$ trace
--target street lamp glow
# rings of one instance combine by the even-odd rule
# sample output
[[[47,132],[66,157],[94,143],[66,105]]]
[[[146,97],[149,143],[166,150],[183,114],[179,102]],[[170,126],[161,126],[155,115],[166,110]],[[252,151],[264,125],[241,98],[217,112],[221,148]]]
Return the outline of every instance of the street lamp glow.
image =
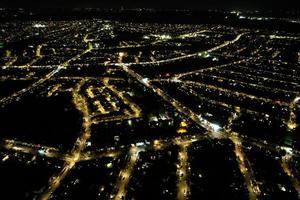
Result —
[[[168,40],[173,38],[169,35],[164,34],[160,35],[155,35],[157,34],[153,35],[152,36],[157,38],[161,40]]]
[[[143,78],[142,81],[143,83],[148,84],[149,79],[147,78]]]
[[[289,147],[283,147],[281,148],[287,152],[285,153],[292,155],[293,153],[293,149]]]
[[[220,130],[221,128],[218,124],[214,124],[212,123],[211,125],[212,129],[216,132]]]
[[[132,124],[132,120],[128,120],[128,125],[131,126]]]
[[[162,35],[159,37],[163,40],[171,39],[171,36],[169,35]]]
[[[33,27],[36,28],[45,28],[46,26],[46,25],[38,23],[36,24],[34,24]]]
[[[44,154],[45,156],[45,150],[41,149],[37,151],[39,152],[38,153],[43,156]]]

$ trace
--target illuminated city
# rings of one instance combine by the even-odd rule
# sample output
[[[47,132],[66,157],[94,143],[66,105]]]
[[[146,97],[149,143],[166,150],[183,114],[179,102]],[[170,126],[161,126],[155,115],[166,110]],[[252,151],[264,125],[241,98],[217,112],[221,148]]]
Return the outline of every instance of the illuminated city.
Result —
[[[193,13],[186,11],[169,11],[167,18],[163,12],[149,9],[141,10],[114,10],[86,9],[68,11],[64,18],[59,11],[51,16],[22,9],[1,9],[0,40],[0,199],[67,200],[79,199],[124,200],[184,200],[217,199],[246,200],[300,199],[300,35],[299,31],[300,13],[283,16],[273,16],[248,11],[212,11]],[[184,17],[177,21],[179,15]]]

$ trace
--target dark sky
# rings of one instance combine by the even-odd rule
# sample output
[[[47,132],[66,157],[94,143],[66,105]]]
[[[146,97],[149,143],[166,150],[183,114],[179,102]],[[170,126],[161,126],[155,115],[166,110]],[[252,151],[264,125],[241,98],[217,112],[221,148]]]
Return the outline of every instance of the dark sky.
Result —
[[[176,8],[183,9],[199,9],[199,10],[212,8],[211,9],[217,8],[226,9],[246,9],[250,10],[257,9],[270,10],[287,9],[300,10],[300,0],[204,0],[149,0],[0,0],[0,6],[3,7],[88,7],[111,8],[155,8],[172,9]]]

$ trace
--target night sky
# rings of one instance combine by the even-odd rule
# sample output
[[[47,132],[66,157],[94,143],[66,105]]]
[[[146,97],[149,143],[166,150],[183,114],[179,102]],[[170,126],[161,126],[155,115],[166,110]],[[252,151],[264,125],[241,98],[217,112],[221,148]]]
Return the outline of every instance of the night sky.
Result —
[[[262,10],[287,9],[300,10],[300,0],[280,0],[282,1],[274,0],[205,0],[207,1],[199,0],[180,0],[182,1],[174,0],[0,0],[0,6],[3,7],[87,7],[110,8],[151,8],[174,9],[194,9],[198,10],[209,9],[246,9],[250,10],[257,9]]]

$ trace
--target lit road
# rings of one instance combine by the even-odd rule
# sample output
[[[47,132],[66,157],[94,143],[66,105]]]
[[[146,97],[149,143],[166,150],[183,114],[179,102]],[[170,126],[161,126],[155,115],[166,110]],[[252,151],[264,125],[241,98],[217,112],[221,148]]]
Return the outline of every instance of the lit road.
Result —
[[[235,146],[235,152],[239,165],[239,167],[245,179],[250,198],[252,200],[256,199],[259,194],[260,194],[260,190],[254,178],[252,170],[250,165],[244,154],[242,147],[242,139],[237,137],[233,137],[234,133],[229,132],[225,132],[221,130],[215,130],[214,125],[208,121],[204,119],[182,104],[176,100],[171,97],[160,89],[153,86],[150,81],[135,72],[129,68],[130,64],[121,64],[122,59],[119,59],[119,63],[114,65],[121,66],[124,71],[129,75],[145,86],[163,99],[168,102],[176,108],[176,110],[182,113],[201,126],[208,130],[208,134],[213,138],[225,138],[229,137],[233,142]],[[178,199],[185,199],[188,189],[188,184],[184,181],[180,181],[179,188]],[[248,94],[240,93],[234,93],[236,94],[253,99],[258,99],[265,102],[269,102],[274,103],[274,102],[264,98],[259,98],[255,96],[249,96]],[[222,90],[225,92],[232,92],[225,89],[215,88],[215,86],[209,86],[213,89]],[[247,140],[249,143],[257,145],[257,142],[253,141]],[[283,102],[279,102],[280,105],[287,105],[287,103]],[[189,82],[188,83],[197,85],[201,83]],[[224,47],[222,44],[220,48]],[[180,80],[173,80],[177,82]],[[262,145],[265,147],[268,145]],[[225,45],[232,44],[228,43]]]
[[[179,163],[177,169],[178,184],[177,185],[177,199],[180,200],[184,200],[188,199],[188,195],[190,194],[190,190],[188,180],[188,176],[189,172],[188,167],[189,169],[188,158],[188,154],[187,149],[188,151],[188,146],[190,143],[190,141],[188,140],[178,140],[174,142],[180,147],[178,148],[180,148],[178,156]]]
[[[106,157],[115,158],[119,156],[121,152],[120,150],[106,150],[102,152],[82,152],[80,156],[80,158],[78,162],[84,161],[93,160],[99,158]]]
[[[215,130],[214,124],[211,123],[204,119],[176,100],[171,97],[160,89],[153,86],[149,80],[136,73],[130,69],[130,63],[125,64],[121,63],[122,59],[119,59],[119,63],[115,63],[114,65],[119,66],[129,75],[134,78],[143,85],[152,91],[163,99],[171,104],[178,111],[182,113],[198,124],[203,127],[207,130],[210,137],[215,138],[225,138],[229,137],[233,142],[235,146],[235,152],[239,165],[239,167],[245,179],[246,184],[249,192],[250,199],[256,199],[260,192],[260,190],[254,178],[252,170],[250,165],[244,154],[242,147],[242,141],[245,140],[252,144],[261,146],[266,147],[266,144],[262,145],[263,141],[255,141],[248,139],[244,138],[232,137],[236,134],[229,131],[230,132],[225,132],[221,130]],[[236,94],[245,97],[253,99],[258,99],[264,102],[268,102],[275,103],[268,99],[251,96],[247,94],[234,92]],[[208,51],[210,52],[228,45],[233,43],[229,42],[224,44],[210,50]],[[221,89],[211,85],[211,89],[221,90],[225,92],[233,92],[229,90],[225,89]],[[178,198],[183,199],[185,196],[183,192],[182,192],[178,194]],[[182,181],[181,184],[182,188],[187,188],[186,182]],[[288,104],[284,102],[277,102],[278,104],[286,106]],[[198,85],[201,83],[190,82],[186,83]],[[237,41],[242,35],[239,35],[233,42]],[[278,151],[278,145],[274,148]],[[176,82],[181,82],[178,80],[173,80]],[[176,59],[180,59],[183,57],[175,58]],[[144,64],[143,62],[138,64]],[[207,87],[207,85],[204,86]]]
[[[21,68],[28,68],[30,67],[35,63],[42,58],[43,58],[43,55],[41,53],[42,47],[45,45],[43,44],[37,46],[35,54],[36,54],[34,59],[28,63],[22,66],[19,67]]]
[[[48,92],[47,97],[51,97],[55,92],[59,90],[59,88],[63,85],[59,84],[55,84],[57,85],[54,85],[50,91]]]
[[[287,122],[286,121],[288,130],[292,130],[296,129],[298,125],[296,121],[296,116],[297,118],[296,114],[295,109],[297,105],[297,104],[300,100],[300,97],[297,96],[292,102],[289,107],[290,111],[290,117],[288,121]]]
[[[197,75],[198,73],[202,73],[208,71],[210,71],[222,68],[222,69],[227,67],[231,65],[238,65],[244,63],[245,63],[251,59],[248,58],[246,59],[244,59],[229,63],[221,65],[205,68],[197,70],[184,73],[182,73],[174,75],[174,78],[177,79],[183,78],[183,77],[191,75]]]
[[[229,89],[218,87],[214,85],[211,85],[198,82],[192,81],[176,81],[187,85],[191,85],[197,87],[206,87],[213,90],[222,92],[236,95],[236,96],[245,98],[254,99],[264,102],[273,104],[277,104],[283,106],[289,106],[289,103],[281,101],[275,101],[267,98],[261,97],[256,96],[241,92],[234,91]]]
[[[141,113],[142,113],[141,109],[133,102],[131,102],[126,98],[124,97],[123,93],[117,90],[114,86],[109,84],[109,80],[111,79],[107,78],[103,78],[103,84],[115,94],[126,104],[132,109],[133,113],[134,114],[130,115],[130,117],[134,117],[136,118],[141,117]]]
[[[0,148],[26,154],[30,154],[33,156],[39,155],[39,156],[43,157],[60,159],[61,160],[68,161],[72,160],[72,155],[68,154],[69,153],[64,153],[60,150],[58,148],[45,146],[44,145],[21,142],[13,140],[4,140],[0,142]],[[88,151],[86,152],[82,152],[79,159],[78,158],[78,162],[96,159],[96,158],[107,157],[116,157],[120,154],[120,150],[103,150],[99,152],[92,152]]]
[[[249,194],[249,199],[252,200],[256,200],[260,193],[260,190],[256,181],[254,178],[254,176],[250,163],[245,155],[243,151],[242,143],[239,137],[237,136],[231,136],[230,138],[231,140],[234,144],[235,149],[234,152],[236,156],[239,166],[239,168],[241,172],[244,177],[245,181]]]
[[[69,66],[70,62],[78,59],[85,54],[91,51],[93,48],[89,46],[90,47],[81,53],[68,60],[63,63],[58,67],[47,74],[42,78],[37,81],[28,87],[18,91],[7,97],[0,99],[0,105],[2,104],[6,104],[10,102],[16,98],[21,96],[31,91],[41,85],[54,76],[63,69],[64,69]],[[40,47],[36,50],[39,51],[38,49],[42,48]],[[39,55],[39,52],[36,53]]]
[[[124,92],[119,90],[112,84],[110,84],[110,81],[115,80],[116,80],[117,79],[107,77],[102,77],[101,82],[105,86],[98,88],[89,87],[86,91],[89,97],[90,98],[94,100],[93,104],[97,106],[101,114],[108,114],[112,112],[120,111],[120,107],[118,102],[114,99],[116,98],[111,98],[111,95],[107,93],[103,92],[103,89],[107,89],[111,92],[126,105],[129,109],[124,110],[123,112],[117,115],[96,117],[100,114],[97,112],[93,114],[92,115],[92,123],[95,124],[113,121],[121,121],[133,119],[142,117],[142,111],[138,105],[136,104],[131,100],[125,96]],[[94,93],[93,90],[100,90],[102,94],[106,96],[105,98],[107,102],[111,105],[111,108],[107,108],[104,106],[102,104],[97,98]]]
[[[136,73],[128,67],[125,65],[121,65],[124,71],[128,73],[129,75],[133,77],[139,82],[148,88],[163,99],[172,105],[178,111],[188,117],[196,123],[205,128],[211,136],[211,137],[216,138],[222,138],[223,136],[220,131],[216,131],[213,124],[203,118],[195,113],[187,107],[183,105],[178,101],[171,97],[163,91],[160,89],[153,86],[149,81],[145,81],[145,78]]]
[[[81,137],[78,138],[72,150],[70,155],[71,155],[66,161],[62,170],[59,174],[52,176],[49,181],[49,185],[45,192],[41,195],[40,199],[43,200],[48,200],[51,196],[51,195],[59,186],[61,181],[68,175],[71,170],[80,159],[81,157],[81,153],[86,146],[86,141],[90,138],[90,134],[91,130],[90,131],[91,122],[89,110],[86,100],[84,96],[80,95],[80,91],[83,84],[84,84],[85,80],[83,79],[82,81],[78,83],[76,87],[73,91],[72,93],[73,95],[73,99],[74,103],[78,110],[82,112],[83,116],[83,121],[82,128],[83,128]]]
[[[5,140],[0,142],[0,147],[1,147],[8,150],[12,150],[18,152],[27,154],[31,154],[34,156],[38,154],[41,156],[43,156],[51,158],[64,159],[65,156],[66,158],[66,155],[59,151],[59,149],[42,145],[33,144],[22,142],[17,141],[13,140]]]
[[[188,117],[196,123],[208,130],[208,134],[209,134],[214,138],[220,138],[224,137],[221,133],[220,131],[216,131],[213,124],[198,115],[188,108],[184,106],[179,102],[170,96],[160,89],[155,87],[144,77],[143,77],[132,70],[128,67],[132,64],[130,63],[125,63],[127,64],[122,63],[123,57],[126,56],[125,53],[120,53],[119,56],[118,63],[109,63],[112,65],[119,66],[129,75],[134,78],[139,82],[155,93],[176,108],[176,110],[184,114],[184,115]],[[241,33],[234,39],[230,41],[227,41],[222,44],[205,51],[180,57],[173,58],[165,61],[157,61],[156,63],[166,62],[170,62],[183,59],[186,58],[202,55],[203,54],[212,52],[225,47],[238,41],[242,36],[246,34],[247,33]],[[136,64],[140,64],[141,65],[146,64],[141,62],[142,63],[134,63]],[[151,64],[155,64],[153,63],[151,62]]]
[[[290,63],[281,52],[285,47],[275,47],[277,42],[286,42],[287,46],[292,45],[299,38],[262,34],[271,32],[264,30],[255,30],[219,25],[191,25],[180,24],[174,29],[169,24],[153,26],[94,19],[81,21],[63,22],[54,32],[51,27],[56,22],[34,22],[27,30],[38,31],[41,37],[45,37],[45,44],[35,43],[21,53],[0,42],[0,47],[6,55],[1,59],[3,74],[0,81],[24,81],[26,88],[19,90],[18,84],[15,91],[9,96],[0,99],[0,106],[4,106],[14,101],[20,101],[27,93],[34,94],[41,89],[47,90],[40,95],[49,97],[67,93],[72,94],[72,103],[80,114],[81,131],[72,148],[65,152],[64,148],[4,139],[0,140],[1,158],[2,162],[17,158],[30,164],[37,158],[46,161],[49,157],[64,163],[49,179],[35,199],[48,200],[56,197],[61,198],[66,194],[58,194],[58,189],[71,194],[73,189],[63,183],[77,171],[78,163],[87,161],[98,165],[99,158],[114,158],[122,162],[126,153],[126,159],[121,166],[110,165],[105,167],[112,169],[108,175],[114,179],[100,180],[97,190],[98,195],[110,195],[109,199],[120,200],[128,198],[131,182],[139,164],[145,161],[138,157],[141,151],[153,150],[163,155],[169,147],[179,149],[176,164],[176,187],[175,194],[171,191],[159,191],[165,193],[172,193],[179,200],[192,199],[190,178],[191,170],[189,160],[189,147],[200,144],[196,141],[207,140],[217,144],[221,138],[230,140],[231,156],[237,164],[241,173],[237,172],[233,178],[244,179],[243,188],[248,189],[249,200],[255,200],[265,193],[263,183],[257,181],[250,162],[247,157],[250,147],[256,147],[277,153],[288,152],[280,159],[275,158],[281,165],[282,171],[288,176],[300,199],[299,171],[295,167],[296,157],[300,157],[300,151],[296,149],[251,136],[233,131],[241,130],[251,117],[260,124],[272,126],[273,120],[278,121],[288,134],[293,134],[298,126],[297,122],[299,106],[299,65]],[[176,135],[152,136],[148,138],[135,137],[135,133],[140,130],[140,124],[146,125],[149,118],[149,128],[151,124],[148,109],[142,110],[152,100],[148,99],[142,107],[143,98],[147,98],[150,92],[156,103],[162,104],[163,109],[156,110],[153,118],[161,130],[165,119]],[[126,132],[118,131],[103,146],[93,139],[102,137],[101,133],[91,139],[92,130],[104,127],[104,137],[111,137],[106,134],[115,123],[116,130],[126,126]],[[195,50],[200,43],[205,43],[206,50]],[[127,31],[135,34],[134,38],[127,39]],[[128,132],[132,133],[129,140],[122,136]],[[176,66],[181,64],[192,65],[183,69]],[[191,98],[191,102],[181,101],[186,96]],[[164,69],[174,64],[176,68]],[[75,184],[82,179],[78,177]],[[171,93],[179,89],[179,93]]]
[[[293,185],[298,194],[298,198],[300,198],[300,183],[299,179],[295,176],[293,171],[290,166],[290,161],[292,157],[292,155],[288,153],[286,155],[281,158],[281,165],[284,171],[288,176],[290,178],[291,182]]]
[[[121,170],[119,175],[118,180],[116,184],[115,189],[117,191],[116,194],[112,194],[111,197],[116,200],[121,200],[125,198],[127,190],[127,186],[131,177],[131,175],[134,169],[134,167],[138,159],[139,151],[140,151],[137,147],[133,147],[129,150],[129,154],[128,155],[130,158],[124,169]]]
[[[158,65],[170,63],[174,62],[191,58],[202,57],[202,55],[207,54],[208,54],[215,51],[225,47],[229,45],[233,44],[240,40],[241,37],[247,33],[242,33],[238,35],[237,36],[237,37],[232,40],[228,41],[227,41],[219,45],[205,51],[202,51],[194,53],[181,56],[168,59],[162,60],[158,60],[154,62],[140,62],[137,64],[144,65],[149,65],[153,66],[154,65]],[[125,64],[130,65],[136,64],[138,63],[127,63]]]
[[[35,88],[39,86],[51,78],[59,72],[62,68],[63,67],[59,67],[57,68],[46,75],[42,78],[28,87],[18,91],[14,93],[10,96],[0,99],[0,104],[6,104],[10,102],[15,99],[15,98],[23,95],[31,91]]]
[[[9,50],[7,50],[6,53],[6,58],[9,58],[9,62],[8,60],[2,68],[5,69],[9,67],[15,63],[17,61],[18,57],[16,56],[12,56],[12,52]]]

